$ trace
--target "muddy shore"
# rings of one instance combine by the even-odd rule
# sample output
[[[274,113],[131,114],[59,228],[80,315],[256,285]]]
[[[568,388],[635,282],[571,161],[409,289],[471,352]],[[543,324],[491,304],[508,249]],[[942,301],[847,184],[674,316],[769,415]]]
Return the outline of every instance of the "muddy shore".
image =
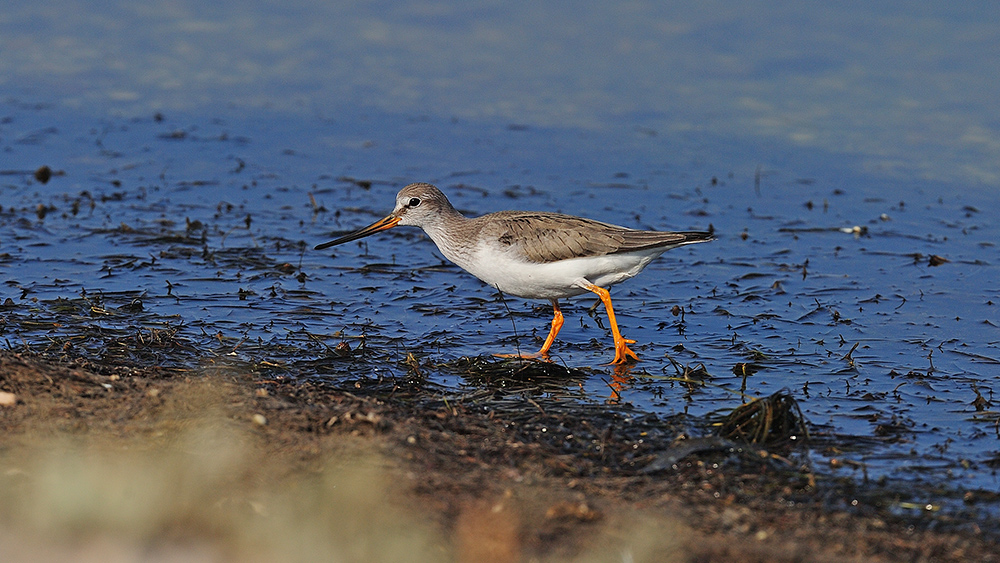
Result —
[[[264,376],[250,369],[209,362],[200,370],[141,368],[9,351],[0,355],[0,390],[8,394],[0,411],[3,488],[0,516],[0,554],[4,560],[130,560],[174,556],[195,560],[305,560],[320,557],[345,560],[557,561],[565,560],[682,561],[996,561],[1000,548],[992,534],[969,522],[890,513],[861,491],[788,465],[784,457],[756,448],[693,448],[661,461],[659,471],[645,471],[674,431],[671,422],[632,419],[627,412],[579,408],[538,395],[523,409],[524,395],[488,387],[461,400],[449,399],[415,375],[395,380],[326,381],[320,378],[297,380]]]

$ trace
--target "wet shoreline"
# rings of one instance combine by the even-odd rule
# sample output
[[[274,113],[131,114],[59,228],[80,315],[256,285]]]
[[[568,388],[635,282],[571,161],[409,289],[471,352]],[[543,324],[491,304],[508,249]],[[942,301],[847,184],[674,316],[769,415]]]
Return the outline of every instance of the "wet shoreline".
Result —
[[[865,486],[809,472],[793,450],[769,450],[749,445],[705,444],[683,451],[653,473],[640,469],[692,428],[693,420],[664,420],[628,409],[577,403],[546,393],[542,385],[528,380],[454,394],[424,381],[413,368],[406,376],[381,380],[272,377],[264,366],[228,365],[208,359],[201,370],[159,369],[6,351],[0,357],[3,390],[15,394],[16,403],[1,407],[7,479],[30,491],[40,472],[24,460],[78,447],[97,448],[113,462],[137,446],[154,460],[191,429],[226,428],[254,446],[227,478],[246,480],[244,473],[279,475],[261,489],[259,477],[225,494],[265,499],[268,488],[311,474],[322,460],[350,445],[355,453],[339,458],[341,464],[374,456],[384,459],[376,464],[394,483],[395,497],[369,500],[410,520],[434,522],[426,540],[460,560],[470,560],[469,533],[483,542],[496,541],[491,553],[512,554],[508,559],[577,557],[596,549],[595,538],[615,537],[617,549],[677,548],[680,560],[741,556],[748,560],[794,561],[808,553],[811,559],[914,560],[996,560],[998,530],[980,527],[984,522],[920,510],[900,510],[891,484]],[[183,524],[214,512],[210,493],[179,521],[171,521],[171,510],[156,511],[157,525],[142,533],[96,518],[83,528],[121,541],[172,546],[170,537],[208,542],[233,555],[247,547],[236,531],[209,538]],[[39,530],[14,519],[31,508],[14,501],[4,507],[5,527],[32,535]],[[229,497],[225,513],[268,510]],[[56,544],[68,541],[61,527],[51,524]],[[646,531],[637,537],[624,531],[641,524]],[[165,538],[155,529],[173,529]],[[109,484],[112,491],[129,483]]]

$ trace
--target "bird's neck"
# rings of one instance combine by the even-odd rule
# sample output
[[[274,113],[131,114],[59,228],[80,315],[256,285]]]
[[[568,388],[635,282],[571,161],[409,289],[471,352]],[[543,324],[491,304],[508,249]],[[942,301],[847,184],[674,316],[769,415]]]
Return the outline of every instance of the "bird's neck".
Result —
[[[465,257],[469,255],[473,250],[476,226],[475,221],[466,217],[452,207],[443,211],[432,224],[422,225],[423,229],[436,245],[441,253],[448,259],[462,266]]]

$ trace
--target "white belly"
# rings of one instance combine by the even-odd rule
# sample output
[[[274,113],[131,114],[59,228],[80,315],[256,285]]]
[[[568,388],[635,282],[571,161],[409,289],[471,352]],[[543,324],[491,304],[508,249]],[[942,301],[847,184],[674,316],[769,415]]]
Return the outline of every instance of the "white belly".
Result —
[[[554,299],[574,296],[589,292],[578,284],[583,280],[604,288],[635,276],[651,261],[664,251],[659,249],[642,253],[629,253],[571,259],[548,263],[535,263],[523,261],[509,252],[499,252],[495,247],[491,249],[481,248],[464,260],[460,257],[454,262],[489,285],[507,294],[530,299]]]

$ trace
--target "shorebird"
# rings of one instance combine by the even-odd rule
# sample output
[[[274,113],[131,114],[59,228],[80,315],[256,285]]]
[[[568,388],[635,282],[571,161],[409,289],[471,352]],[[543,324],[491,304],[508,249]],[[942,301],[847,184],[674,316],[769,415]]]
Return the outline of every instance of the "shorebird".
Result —
[[[315,247],[320,250],[355,240],[400,225],[421,227],[446,258],[499,291],[527,299],[548,299],[554,308],[551,329],[540,350],[530,354],[497,355],[503,357],[546,358],[564,320],[557,300],[592,292],[599,296],[606,309],[615,345],[614,365],[638,360],[638,356],[627,346],[636,342],[622,337],[617,324],[609,292],[606,288],[635,276],[654,259],[669,249],[689,244],[714,240],[712,233],[699,231],[674,232],[637,230],[574,216],[545,212],[501,211],[469,219],[454,208],[445,195],[435,185],[413,182],[398,192],[394,210],[386,217],[370,225]]]

